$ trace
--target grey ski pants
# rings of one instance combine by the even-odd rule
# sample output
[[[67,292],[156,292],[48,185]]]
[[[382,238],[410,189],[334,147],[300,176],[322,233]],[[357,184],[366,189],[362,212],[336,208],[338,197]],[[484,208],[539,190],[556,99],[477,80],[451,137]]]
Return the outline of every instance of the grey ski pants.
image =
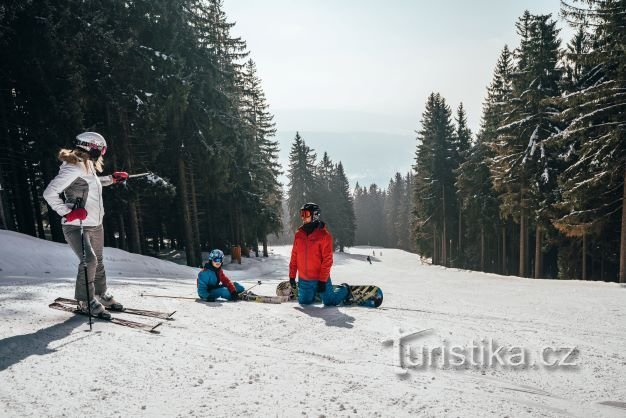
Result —
[[[99,295],[105,294],[107,289],[106,275],[103,263],[103,246],[104,242],[103,225],[84,227],[84,237],[87,273],[89,288],[89,301],[93,298],[94,294]],[[80,226],[64,225],[62,227],[66,241],[78,257],[80,261],[78,268],[75,290],[75,299],[84,301],[88,301],[85,283],[85,265],[82,261],[82,247]]]

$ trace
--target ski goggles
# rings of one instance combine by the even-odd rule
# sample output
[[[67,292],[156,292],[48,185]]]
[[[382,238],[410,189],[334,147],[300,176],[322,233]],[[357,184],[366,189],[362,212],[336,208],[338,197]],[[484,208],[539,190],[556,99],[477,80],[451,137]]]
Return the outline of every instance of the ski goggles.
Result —
[[[211,261],[217,263],[222,263],[223,261],[223,257],[216,257],[211,260]]]
[[[300,217],[303,218],[311,217],[312,215],[310,210],[301,210],[300,213]]]
[[[98,144],[76,140],[76,145],[81,145],[79,146],[87,147],[91,149],[100,151],[101,156],[106,154],[107,147],[98,145]]]

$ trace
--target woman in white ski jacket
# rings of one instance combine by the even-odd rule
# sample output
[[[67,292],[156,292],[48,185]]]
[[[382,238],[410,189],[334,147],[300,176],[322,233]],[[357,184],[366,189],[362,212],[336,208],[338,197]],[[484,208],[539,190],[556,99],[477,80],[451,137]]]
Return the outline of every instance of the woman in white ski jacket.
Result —
[[[62,162],[58,175],[49,183],[43,194],[50,207],[62,217],[62,229],[66,240],[80,260],[75,289],[75,298],[83,311],[87,312],[90,304],[92,315],[107,318],[111,317],[104,309],[122,310],[123,306],[117,302],[107,290],[106,276],[103,263],[103,253],[104,239],[102,222],[104,214],[102,195],[102,187],[127,179],[129,175],[125,172],[116,172],[111,176],[98,176],[103,167],[103,156],[106,151],[106,141],[100,134],[93,132],[84,132],[76,137],[74,149],[61,149],[58,157]],[[86,266],[82,263],[83,249],[83,242],[81,234],[81,224],[84,231],[84,243]],[[85,283],[85,269],[87,273],[88,295]]]

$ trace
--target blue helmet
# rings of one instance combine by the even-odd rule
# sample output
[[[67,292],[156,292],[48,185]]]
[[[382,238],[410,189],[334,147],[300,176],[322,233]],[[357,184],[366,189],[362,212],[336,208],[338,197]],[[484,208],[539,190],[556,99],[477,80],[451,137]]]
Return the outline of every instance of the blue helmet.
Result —
[[[208,257],[210,261],[222,263],[223,261],[224,255],[223,251],[222,251],[218,249],[215,249],[210,252]]]

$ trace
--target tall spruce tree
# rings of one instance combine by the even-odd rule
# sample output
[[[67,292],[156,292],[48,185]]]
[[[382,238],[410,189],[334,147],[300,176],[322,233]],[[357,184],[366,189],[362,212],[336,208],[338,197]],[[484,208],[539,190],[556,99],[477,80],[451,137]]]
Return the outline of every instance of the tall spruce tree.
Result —
[[[340,161],[334,168],[332,179],[330,186],[331,193],[335,202],[334,209],[336,211],[334,223],[330,225],[333,233],[334,241],[340,252],[343,252],[345,247],[354,245],[355,239],[355,219],[354,202],[350,191],[349,182],[344,170],[343,165]]]
[[[324,152],[321,160],[317,163],[315,175],[316,179],[316,188],[314,192],[315,198],[315,202],[321,207],[324,221],[328,224],[330,232],[334,232],[334,228],[338,225],[339,221],[338,215],[339,203],[333,189],[333,184],[335,173],[335,167],[327,152]]]
[[[415,232],[417,251],[424,255],[432,257],[433,264],[447,265],[449,245],[453,228],[456,211],[456,197],[455,178],[452,163],[454,156],[454,148],[452,144],[454,137],[454,129],[451,119],[451,111],[445,100],[440,94],[431,93],[427,101],[425,110],[422,116],[421,127],[418,133],[418,144],[416,152],[415,177],[415,195],[414,224],[416,228]]]
[[[387,245],[394,248],[400,248],[400,238],[403,227],[400,223],[401,219],[402,202],[404,197],[404,187],[402,175],[400,173],[396,173],[394,177],[390,181],[387,190],[387,197],[385,201],[384,211],[385,217],[386,234],[388,239]]]
[[[292,230],[296,230],[301,224],[301,220],[299,214],[300,207],[305,203],[313,201],[319,196],[316,195],[317,185],[317,179],[315,173],[315,165],[316,155],[312,149],[308,147],[300,135],[297,132],[289,153],[289,166],[287,176],[289,181],[288,190],[288,205],[290,216],[290,223]]]
[[[626,33],[625,29],[626,4],[623,0],[587,1],[588,7],[578,7],[568,2],[562,2],[562,13],[575,27],[583,28],[588,25],[595,28],[588,45],[576,46],[570,57],[580,72],[574,80],[574,89],[557,102],[563,109],[559,119],[568,126],[554,138],[562,145],[568,166],[559,178],[563,193],[559,208],[566,213],[554,223],[565,234],[582,238],[584,249],[587,235],[601,237],[606,246],[600,254],[608,264],[617,264],[620,283],[626,281],[626,179],[626,140],[624,142],[626,101]],[[586,248],[583,252],[583,261],[586,257]]]
[[[249,206],[247,219],[253,220],[256,239],[262,240],[264,257],[268,257],[267,240],[267,235],[271,233],[277,234],[281,227],[281,207],[282,197],[281,184],[277,181],[281,171],[278,162],[278,146],[277,141],[272,139],[276,131],[274,122],[261,85],[261,81],[256,74],[256,65],[252,60],[248,60],[244,67],[244,95],[242,111],[248,128],[248,132],[253,138],[249,152],[253,178],[247,195],[252,197],[253,203]]]
[[[465,110],[462,103],[458,107],[455,119],[455,131],[452,144],[453,158],[453,170],[458,178],[460,166],[467,160],[471,143],[472,133],[467,124],[467,118]],[[456,250],[454,257],[456,261],[454,265],[459,266],[463,265],[463,252],[464,230],[465,228],[463,210],[458,194],[457,196],[458,205],[456,205],[458,218],[457,221]]]
[[[495,155],[492,160],[491,169],[494,185],[499,194],[502,214],[506,217],[513,217],[519,224],[519,275],[523,277],[527,275],[529,262],[528,251],[528,240],[529,220],[534,221],[536,228],[536,240],[535,249],[540,250],[542,241],[541,236],[547,222],[544,210],[551,205],[543,199],[555,187],[556,173],[556,155],[552,154],[546,146],[545,140],[560,130],[559,126],[555,124],[551,116],[557,111],[546,99],[556,96],[560,93],[559,82],[561,73],[557,66],[559,51],[558,31],[555,22],[550,20],[550,15],[531,15],[527,10],[516,25],[521,40],[517,55],[516,70],[513,75],[513,90],[512,97],[507,106],[507,113],[502,125],[497,130],[498,138],[495,144]],[[542,255],[536,251],[535,264],[535,276],[540,275]]]

